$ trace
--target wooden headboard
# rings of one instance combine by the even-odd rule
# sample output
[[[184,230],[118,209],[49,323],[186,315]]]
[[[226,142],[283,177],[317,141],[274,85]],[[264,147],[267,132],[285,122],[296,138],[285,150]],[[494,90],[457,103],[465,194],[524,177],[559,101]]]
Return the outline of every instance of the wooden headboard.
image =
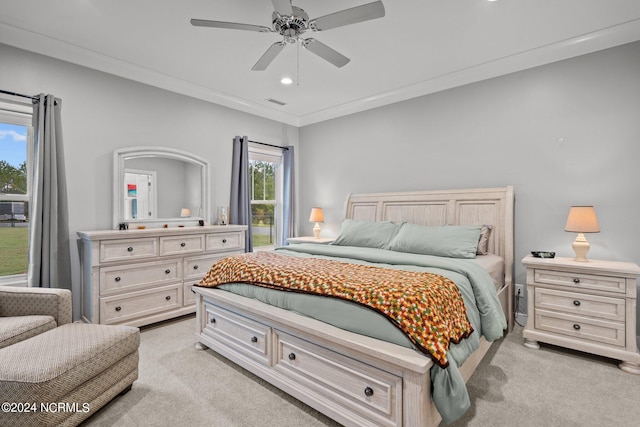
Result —
[[[510,286],[513,282],[514,244],[514,190],[512,186],[497,188],[448,190],[404,192],[350,194],[347,200],[346,218],[368,221],[382,221],[407,222],[422,225],[440,226],[445,225],[489,225],[493,227],[489,241],[489,251],[504,258],[505,262],[505,284]]]

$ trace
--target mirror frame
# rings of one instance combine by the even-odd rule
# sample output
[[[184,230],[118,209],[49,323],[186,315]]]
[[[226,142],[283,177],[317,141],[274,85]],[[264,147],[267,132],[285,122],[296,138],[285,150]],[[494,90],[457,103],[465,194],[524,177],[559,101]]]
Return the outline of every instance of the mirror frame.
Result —
[[[159,224],[198,225],[198,220],[204,220],[206,225],[210,216],[209,185],[209,162],[202,158],[186,151],[166,147],[152,146],[134,146],[114,150],[113,167],[113,228],[118,229],[120,223],[124,222],[141,225],[149,224],[155,226]],[[175,217],[167,218],[124,220],[124,198],[121,193],[124,186],[124,177],[125,161],[129,159],[144,158],[158,157],[183,161],[200,167],[201,173],[201,192],[200,196],[202,209],[201,215],[192,216],[188,218]]]

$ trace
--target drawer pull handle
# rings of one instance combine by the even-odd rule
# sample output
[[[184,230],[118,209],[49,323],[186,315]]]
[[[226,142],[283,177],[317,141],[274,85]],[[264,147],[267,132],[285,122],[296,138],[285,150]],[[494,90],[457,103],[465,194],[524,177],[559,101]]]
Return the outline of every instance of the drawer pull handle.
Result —
[[[296,359],[296,355],[294,353],[290,353],[288,356],[289,360],[293,360],[292,361]]]
[[[194,265],[193,268],[194,270],[198,270],[199,266],[198,265]]]
[[[575,330],[580,330],[581,328],[579,324],[574,324],[573,327]]]
[[[216,323],[216,319],[212,317],[210,320],[211,325],[212,324],[215,324]]]
[[[223,239],[222,241],[223,245],[225,243],[227,243],[227,239]]]
[[[364,394],[368,397],[369,397],[373,396],[374,392],[374,390],[370,387],[366,387],[364,390]]]
[[[256,336],[254,336],[251,338],[251,342],[253,343],[257,343],[258,339]]]
[[[167,274],[170,274],[171,270],[169,269],[165,270],[166,275]]]
[[[573,278],[573,282],[576,284],[580,283],[580,279],[578,278]]]
[[[121,311],[121,306],[116,306],[115,309],[116,313],[117,312]]]
[[[132,252],[133,251],[133,247],[128,247],[127,250],[128,252]]]
[[[186,243],[185,242],[181,242],[180,245],[181,247],[185,247],[186,245]]]
[[[575,306],[580,306],[581,304],[582,303],[578,300],[574,300],[573,303]]]
[[[166,296],[165,299],[166,300],[168,301],[171,300],[171,296]]]
[[[118,276],[117,278],[116,276],[114,280],[117,282],[120,282],[121,281],[121,277]]]

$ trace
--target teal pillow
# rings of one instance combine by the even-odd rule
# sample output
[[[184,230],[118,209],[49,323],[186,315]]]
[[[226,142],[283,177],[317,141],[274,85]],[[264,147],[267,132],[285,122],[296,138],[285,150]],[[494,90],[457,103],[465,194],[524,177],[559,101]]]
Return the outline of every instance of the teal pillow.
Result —
[[[400,224],[396,224],[391,222],[380,222],[364,221],[349,219],[345,219],[342,224],[340,235],[331,243],[332,245],[365,247],[386,249],[389,243],[396,235],[400,229]]]
[[[482,226],[427,226],[405,223],[387,248],[394,251],[430,255],[457,258],[475,258],[478,246]]]

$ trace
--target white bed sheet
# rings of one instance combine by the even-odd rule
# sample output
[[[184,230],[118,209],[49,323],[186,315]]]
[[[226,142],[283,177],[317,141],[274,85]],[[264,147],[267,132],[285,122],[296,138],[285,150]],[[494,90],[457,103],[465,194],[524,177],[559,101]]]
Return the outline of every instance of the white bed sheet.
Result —
[[[476,262],[487,271],[493,280],[497,290],[501,289],[504,284],[504,258],[494,254],[488,253],[490,254],[476,256],[475,261]]]

